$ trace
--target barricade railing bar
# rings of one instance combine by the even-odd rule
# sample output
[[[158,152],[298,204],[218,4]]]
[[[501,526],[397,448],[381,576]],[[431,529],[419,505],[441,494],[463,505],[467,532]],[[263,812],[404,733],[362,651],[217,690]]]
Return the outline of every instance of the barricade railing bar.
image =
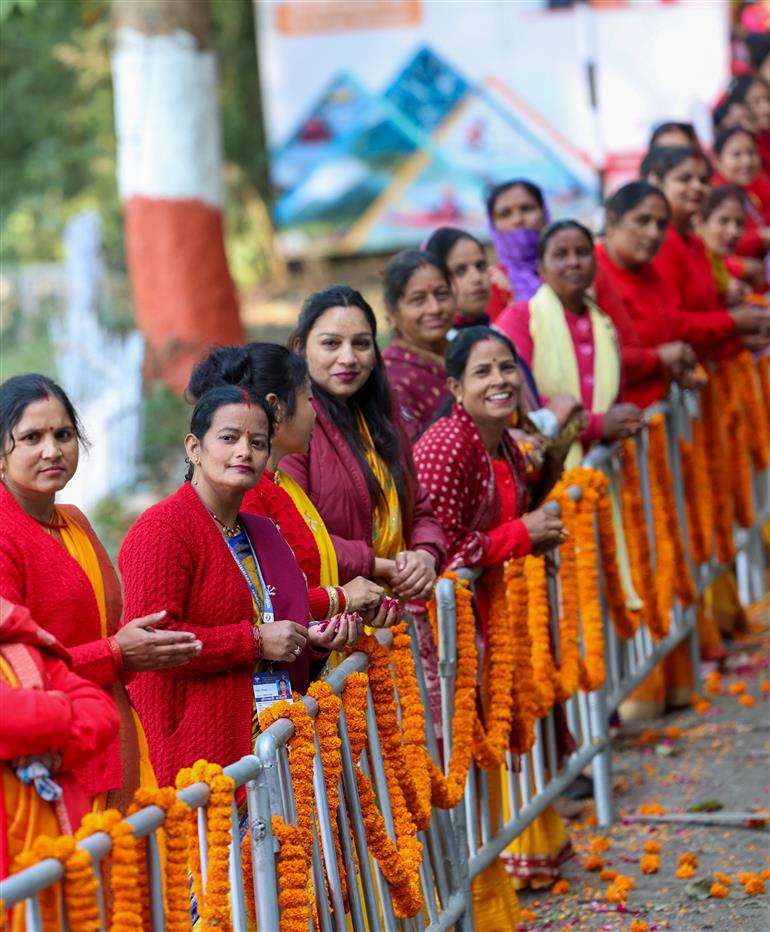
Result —
[[[319,737],[316,729],[312,785],[315,798],[311,873],[319,932],[341,932],[349,927],[377,932],[436,932],[453,928],[463,932],[473,929],[471,883],[590,766],[592,772],[597,823],[605,827],[613,818],[610,715],[681,642],[688,641],[698,690],[699,649],[695,604],[684,608],[673,600],[669,633],[657,642],[643,623],[627,641],[618,636],[606,605],[599,566],[606,677],[602,686],[591,692],[577,691],[534,724],[534,745],[520,756],[509,752],[498,774],[470,765],[464,795],[452,811],[434,807],[428,828],[418,834],[423,853],[420,871],[421,911],[412,919],[396,918],[386,878],[369,852],[356,775],[357,765],[370,778],[389,838],[395,842],[396,835],[371,688],[366,691],[367,744],[359,764],[354,762],[343,708],[339,720],[341,775],[337,813],[329,811]],[[277,860],[279,845],[272,829],[272,817],[279,816],[288,824],[296,824],[297,814],[289,764],[289,746],[295,727],[289,719],[279,719],[257,737],[253,752],[223,770],[244,791],[240,814],[233,801],[229,870],[233,929],[247,930],[251,905],[259,932],[278,932],[281,922]],[[443,748],[439,747],[431,715],[425,714],[425,749],[436,764],[449,772],[457,670],[457,616],[454,584],[445,577],[436,586],[438,672]],[[736,566],[741,596],[751,601],[766,594],[766,558],[759,528],[770,516],[770,470],[752,476],[755,526],[735,531]],[[667,447],[679,527],[686,528],[685,494],[678,438],[691,436],[693,418],[698,414],[697,399],[676,392],[668,401],[645,412],[648,419],[660,413],[665,417]],[[5,908],[24,902],[28,929],[42,929],[39,895],[64,879],[64,865],[51,857],[1,882],[0,892]],[[146,838],[152,930],[165,930],[159,834],[166,816],[161,807],[149,806],[126,818],[137,838]],[[197,812],[197,827],[204,884],[207,858],[207,805],[211,789],[203,782],[182,789],[177,795]],[[558,552],[546,560],[551,637],[555,659],[559,659],[559,616],[562,597]],[[101,865],[111,852],[111,836],[98,831],[77,843],[91,854],[96,879],[102,928],[107,928]],[[656,558],[647,457],[648,429],[635,438],[646,527],[653,564]],[[340,698],[352,674],[368,670],[369,655],[355,651],[325,677],[330,689]],[[603,471],[617,492],[621,478],[617,447],[597,447],[590,452],[583,464]],[[713,555],[704,565],[694,564],[688,550],[688,534],[682,534],[686,556],[699,596],[724,569]],[[412,620],[408,619],[419,692],[426,714],[430,706]],[[241,841],[248,830],[254,889],[244,890]],[[576,744],[573,751],[560,754],[558,735],[564,721]],[[309,695],[301,700],[315,727],[319,704]],[[473,586],[481,571],[462,568],[457,573]],[[376,638],[391,650],[393,633],[380,630]],[[576,502],[583,493],[574,485],[566,491]],[[492,779],[498,780],[501,792],[489,793]],[[345,881],[338,866],[337,843],[340,849]]]

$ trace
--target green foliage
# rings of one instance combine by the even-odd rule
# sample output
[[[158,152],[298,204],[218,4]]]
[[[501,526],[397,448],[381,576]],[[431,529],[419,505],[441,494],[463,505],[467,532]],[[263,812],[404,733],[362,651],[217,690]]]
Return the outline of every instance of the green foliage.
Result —
[[[163,482],[164,474],[179,463],[180,468],[184,456],[183,441],[188,431],[192,409],[188,403],[164,386],[157,384],[149,389],[144,401],[144,433],[142,445],[143,458],[147,481],[151,483]],[[178,473],[179,481],[183,478],[181,468]]]

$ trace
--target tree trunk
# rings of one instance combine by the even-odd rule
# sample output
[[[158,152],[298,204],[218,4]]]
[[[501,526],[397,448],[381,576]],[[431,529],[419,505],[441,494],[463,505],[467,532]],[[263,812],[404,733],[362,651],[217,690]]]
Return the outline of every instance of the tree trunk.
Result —
[[[212,49],[208,0],[112,0],[114,35],[113,68],[120,196],[125,204],[126,252],[139,328],[148,340],[147,374],[161,379],[177,391],[183,391],[193,362],[210,343],[229,344],[244,341],[236,293],[225,256],[222,211],[224,197],[215,54]]]

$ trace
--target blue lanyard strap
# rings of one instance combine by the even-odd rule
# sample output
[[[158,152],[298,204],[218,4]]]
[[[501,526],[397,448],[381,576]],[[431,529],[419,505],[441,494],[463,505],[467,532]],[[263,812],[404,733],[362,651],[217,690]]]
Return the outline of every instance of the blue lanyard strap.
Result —
[[[272,599],[258,560],[248,535],[243,531],[234,538],[227,538],[226,542],[249,588],[252,598],[257,606],[264,623],[271,623],[274,619],[274,613]],[[262,592],[261,598],[244,564],[241,555],[238,550],[238,545],[245,543],[254,561],[255,566]]]

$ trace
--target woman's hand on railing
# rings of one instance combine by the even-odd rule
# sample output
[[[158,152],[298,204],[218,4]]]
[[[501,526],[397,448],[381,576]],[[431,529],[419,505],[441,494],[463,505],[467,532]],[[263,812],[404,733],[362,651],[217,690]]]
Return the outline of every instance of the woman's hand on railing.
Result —
[[[363,615],[374,612],[379,608],[385,594],[383,587],[364,577],[358,576],[343,585],[348,598],[345,607],[347,614],[359,613]]]
[[[166,618],[166,612],[162,611],[134,619],[121,627],[114,637],[121,652],[124,669],[128,672],[150,671],[182,665],[197,657],[202,649],[202,644],[192,632],[155,629],[154,625]]]
[[[421,601],[429,598],[436,579],[436,569],[434,557],[425,550],[401,551],[395,558],[395,571],[390,581],[391,586],[398,597],[403,600],[417,600]]]
[[[770,327],[770,315],[767,310],[751,305],[742,305],[728,312],[733,319],[738,335],[742,337],[749,337],[767,335],[768,327]]]
[[[262,658],[267,660],[293,663],[302,652],[308,642],[308,631],[305,627],[290,620],[283,620],[261,625],[259,629],[262,643]]]
[[[364,623],[375,628],[384,628],[394,626],[400,619],[401,607],[397,600],[385,598],[376,611],[364,617]]]
[[[363,633],[363,622],[357,614],[344,614],[321,624],[312,626],[308,632],[308,639],[311,646],[317,651],[341,651],[353,646],[361,637]]]
[[[644,427],[643,412],[636,404],[623,403],[613,405],[603,416],[602,438],[609,442],[626,438],[633,436]]]
[[[558,546],[564,540],[564,527],[561,518],[544,508],[540,508],[524,515],[521,519],[528,531],[532,547],[533,555],[540,556]]]
[[[692,347],[688,344],[681,341],[672,341],[656,346],[656,352],[664,369],[669,377],[676,382],[681,383],[686,380],[689,373],[694,370],[698,363],[698,359]]]

